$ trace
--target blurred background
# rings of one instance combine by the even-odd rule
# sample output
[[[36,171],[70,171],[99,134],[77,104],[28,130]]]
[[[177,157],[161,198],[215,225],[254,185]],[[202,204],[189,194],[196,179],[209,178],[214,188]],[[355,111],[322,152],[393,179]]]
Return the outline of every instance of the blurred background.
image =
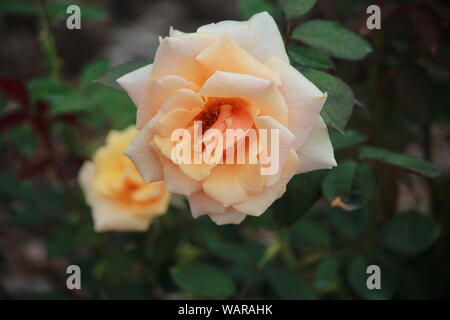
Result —
[[[207,298],[269,299],[441,299],[450,297],[450,87],[450,49],[449,32],[450,8],[445,1],[342,1],[318,0],[312,11],[287,23],[279,2],[266,0],[201,0],[121,1],[117,0],[75,1],[82,8],[81,30],[67,30],[66,1],[20,1],[0,0],[0,151],[0,299],[116,299],[125,298],[148,299]],[[104,141],[109,129],[122,129],[135,122],[135,108],[127,95],[93,82],[111,67],[131,61],[152,59],[158,44],[158,37],[167,35],[170,26],[191,33],[201,25],[227,19],[242,20],[261,10],[269,10],[279,24],[283,35],[305,21],[320,19],[338,22],[370,43],[373,52],[359,60],[331,58],[321,59],[322,65],[311,66],[307,54],[290,50],[291,61],[303,71],[315,66],[341,79],[351,87],[353,111],[343,136],[335,130],[331,133],[338,163],[357,158],[361,146],[375,146],[421,158],[433,164],[441,173],[439,177],[431,179],[376,161],[368,161],[375,172],[376,186],[367,201],[356,210],[348,211],[332,206],[323,191],[326,172],[320,171],[303,179],[299,175],[289,185],[287,193],[259,218],[248,217],[241,225],[218,227],[205,217],[194,220],[184,199],[174,196],[167,214],[156,220],[146,233],[95,233],[90,213],[77,182],[78,169]],[[66,286],[66,267],[72,264],[80,265],[82,272],[82,290],[68,290]],[[370,264],[381,265],[382,290],[366,289],[366,267]],[[379,4],[382,16],[380,30],[368,30],[366,7],[371,4]],[[200,270],[220,279],[221,287],[208,288],[208,278],[195,277]],[[295,37],[287,39],[288,48],[293,48],[299,43]],[[362,179],[360,189],[373,182]]]

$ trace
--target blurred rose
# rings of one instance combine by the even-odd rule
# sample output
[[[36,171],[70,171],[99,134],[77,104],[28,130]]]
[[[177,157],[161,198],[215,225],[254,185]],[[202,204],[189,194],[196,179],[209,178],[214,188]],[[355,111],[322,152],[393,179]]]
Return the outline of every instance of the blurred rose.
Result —
[[[139,133],[134,127],[130,127],[123,131],[111,131],[106,140],[106,145],[99,148],[95,153],[92,161],[86,162],[81,169],[79,175],[79,181],[85,195],[86,201],[91,207],[96,231],[145,231],[153,219],[158,216],[164,214],[167,209],[170,197],[163,181],[145,184],[131,161],[123,155],[123,151],[132,140]]]
[[[319,114],[327,96],[290,65],[281,35],[274,20],[265,12],[256,15],[246,22],[227,21],[203,26],[194,33],[184,33],[171,29],[169,37],[161,39],[153,64],[136,70],[118,79],[118,83],[126,90],[137,107],[137,127],[141,131],[124,153],[134,162],[145,182],[164,180],[169,191],[187,196],[194,218],[207,213],[216,224],[240,223],[247,215],[259,216],[285,192],[287,182],[297,173],[332,167],[336,164],[326,125]],[[205,132],[210,128],[224,129],[279,129],[279,171],[273,175],[260,175],[261,164],[175,164],[171,159],[171,151],[175,144],[170,138],[174,129],[185,128],[192,133],[194,120],[202,121]]]

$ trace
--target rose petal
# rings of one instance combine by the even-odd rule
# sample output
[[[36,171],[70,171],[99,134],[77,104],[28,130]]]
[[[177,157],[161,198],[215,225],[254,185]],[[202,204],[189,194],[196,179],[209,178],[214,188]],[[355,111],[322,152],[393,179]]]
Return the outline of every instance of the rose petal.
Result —
[[[206,47],[219,37],[209,33],[189,33],[191,34],[180,35],[176,37],[169,37],[162,39],[155,55],[154,64],[151,74],[151,79],[159,79],[165,76],[172,75],[176,75],[200,85],[205,81],[205,76],[202,67],[196,59],[196,56]]]
[[[200,52],[196,59],[204,68],[207,73],[207,79],[215,72],[220,71],[247,74],[259,77],[281,84],[279,76],[249,53],[240,47],[227,35],[226,35],[217,40]]]
[[[147,183],[163,180],[162,167],[159,158],[150,144],[152,142],[154,135],[154,131],[153,127],[157,119],[154,120],[149,122],[140,131],[138,135],[128,146],[125,150],[124,153],[135,165],[141,175],[144,182]]]
[[[233,224],[239,224],[245,219],[246,215],[239,212],[233,208],[232,207],[228,207],[224,213],[212,214],[209,215],[209,216],[213,222],[214,222],[218,225]]]
[[[272,17],[266,12],[261,12],[253,16],[247,21],[223,21],[218,23],[214,23],[202,26],[197,29],[197,32],[204,32],[213,33],[219,35],[223,35],[227,34],[241,47],[247,51],[263,63],[272,57],[278,57],[284,61],[289,62],[282,37],[276,24]]]
[[[200,95],[210,97],[234,97],[242,98],[252,103],[260,110],[262,115],[269,115],[281,123],[287,125],[287,119],[288,109],[283,97],[275,84],[265,79],[249,75],[217,71],[205,82],[199,93]]]
[[[260,174],[260,165],[254,164],[223,164],[216,167],[209,176],[203,183],[203,189],[206,194],[226,207],[244,201],[250,197],[251,195],[260,193],[263,189],[266,177]]]
[[[268,187],[264,188],[263,192],[255,196],[249,198],[249,199],[238,204],[233,205],[234,208],[240,212],[249,215],[258,216],[265,212],[272,203],[283,195],[286,189],[286,185],[296,172],[298,169],[300,162],[294,150],[291,149],[288,156],[279,179],[272,187]]]
[[[175,104],[173,103],[196,104],[203,104],[203,100],[194,92],[198,90],[198,86],[194,83],[180,77],[171,75],[163,77],[160,79],[150,79],[146,82],[145,89],[138,104],[137,121],[136,127],[139,129],[157,113],[165,102]]]
[[[204,215],[209,214],[217,214],[225,212],[225,207],[221,205],[221,204],[205,194],[202,190],[187,197],[190,205],[191,212],[194,218]]]
[[[297,150],[303,145],[309,135],[317,117],[322,109],[327,97],[326,93],[322,93],[317,87],[292,66],[277,58],[272,58],[265,64],[280,75],[282,84],[280,90],[286,101],[288,108],[288,127],[296,137],[294,144],[294,149]]]
[[[121,87],[125,90],[130,97],[134,104],[137,106],[142,96],[147,79],[149,79],[152,70],[153,64],[149,64],[124,75],[116,80]]]
[[[297,173],[301,173],[321,169],[328,169],[337,165],[334,155],[333,148],[329,136],[326,124],[320,116],[319,116],[315,123],[307,140],[298,152],[298,154],[300,161],[300,167]]]

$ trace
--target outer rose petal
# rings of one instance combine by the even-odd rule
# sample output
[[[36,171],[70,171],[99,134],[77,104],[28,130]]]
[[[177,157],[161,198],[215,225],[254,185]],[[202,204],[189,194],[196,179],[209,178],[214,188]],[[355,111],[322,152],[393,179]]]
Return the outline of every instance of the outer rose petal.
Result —
[[[187,197],[189,202],[191,212],[194,218],[204,215],[209,214],[216,214],[225,212],[225,207],[218,202],[214,200],[203,192],[204,191],[199,191]]]
[[[198,86],[194,83],[180,77],[171,75],[163,77],[160,79],[150,79],[146,82],[144,91],[139,101],[136,122],[137,122],[136,126],[139,130],[143,125],[155,115],[164,103],[178,91],[182,89],[198,90]],[[202,103],[204,103],[198,95],[197,99]],[[195,95],[195,92],[191,91],[191,96]],[[191,101],[196,98],[192,96]]]
[[[287,125],[287,119],[288,109],[284,99],[278,88],[274,83],[262,78],[244,74],[233,73],[217,71],[205,82],[199,93],[201,96],[216,97],[237,97],[245,99],[252,102],[260,110],[262,115],[269,115],[281,123]]]
[[[204,32],[213,33],[219,35],[223,35],[227,34],[244,49],[263,63],[272,57],[277,57],[289,63],[289,59],[285,49],[284,43],[278,28],[272,17],[266,11],[253,15],[248,21],[223,21],[218,23],[214,23],[202,26],[197,29],[197,32]]]
[[[121,212],[119,208],[110,202],[98,195],[93,188],[93,182],[95,175],[95,168],[92,162],[86,162],[80,170],[79,182],[85,194],[86,200],[92,209],[95,231],[99,232],[106,231],[145,231],[148,227],[152,219],[146,218],[139,218],[135,216]]]
[[[149,64],[124,75],[116,80],[120,86],[124,89],[133,101],[134,105],[138,105],[143,93],[146,81],[150,78],[150,75],[152,70],[153,64]]]
[[[140,131],[137,137],[129,144],[124,153],[135,165],[141,175],[144,182],[149,183],[162,180],[163,178],[163,173],[161,164],[157,154],[150,144],[154,136],[154,126],[157,119],[156,117],[148,122]]]
[[[286,189],[286,185],[296,172],[298,168],[301,163],[298,158],[295,152],[291,149],[285,164],[282,170],[280,178],[272,187],[266,187],[263,192],[244,201],[238,204],[233,205],[234,208],[240,212],[249,215],[259,216],[277,199],[281,197],[284,193]]]
[[[156,53],[151,74],[151,79],[159,79],[165,76],[172,75],[176,75],[200,85],[205,81],[205,76],[202,67],[195,58],[202,50],[218,38],[216,35],[205,33],[191,33],[189,34],[181,35],[174,37],[170,37],[162,39]]]
[[[267,143],[268,153],[270,154],[271,146],[271,130],[274,129],[279,130],[279,140],[275,142],[279,144],[279,151],[278,158],[274,161],[278,161],[278,170],[282,170],[286,159],[293,144],[295,140],[295,136],[288,129],[272,118],[268,116],[258,116],[255,120],[255,124],[258,130],[261,129],[267,129]],[[277,181],[273,181],[274,178],[278,178],[277,172],[273,175],[268,175],[267,178],[266,184],[271,185]],[[277,155],[269,155],[272,157],[272,162],[274,159]]]
[[[298,154],[300,161],[300,167],[297,173],[301,173],[321,169],[328,169],[337,165],[334,155],[333,148],[329,136],[326,124],[320,116],[319,116],[314,125],[308,138],[302,147],[298,152]]]
[[[245,219],[246,215],[241,213],[237,211],[231,207],[228,207],[224,213],[222,213],[210,214],[209,216],[217,225],[232,224],[239,224]]]
[[[317,117],[322,109],[327,97],[326,93],[322,93],[315,85],[303,76],[300,72],[290,65],[277,58],[272,58],[265,64],[280,75],[282,84],[280,90],[285,99],[288,106],[289,123],[288,127],[296,137],[293,148],[297,150],[301,147],[308,137]]]

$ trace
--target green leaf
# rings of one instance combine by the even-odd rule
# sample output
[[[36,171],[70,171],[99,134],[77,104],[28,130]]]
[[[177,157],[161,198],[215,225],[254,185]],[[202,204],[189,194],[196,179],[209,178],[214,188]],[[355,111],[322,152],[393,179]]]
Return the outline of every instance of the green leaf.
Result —
[[[362,59],[363,58],[372,51],[370,44],[365,40],[343,27],[337,23],[323,20],[311,20],[295,28],[292,34],[292,38],[303,42],[309,45],[336,57],[345,59],[354,60]]]
[[[381,236],[384,244],[389,248],[394,250],[411,254],[420,252],[426,249],[437,239],[439,232],[439,228],[430,218],[416,212],[410,211],[412,212],[401,213],[394,217],[382,230]]]
[[[323,182],[322,189],[325,198],[330,201],[334,200],[336,197],[340,197],[343,203],[347,206],[348,210],[353,210],[358,209],[365,205],[370,199],[374,192],[376,181],[375,174],[371,166],[366,163],[358,163],[352,160],[348,160],[341,163],[329,173]]]
[[[310,218],[305,217],[297,221],[293,227],[293,232],[294,241],[305,242],[303,243],[315,245],[322,247],[329,247],[331,243],[331,239],[328,230],[320,223],[315,221]]]
[[[117,84],[116,80],[122,76],[133,71],[151,63],[150,61],[133,61],[113,67],[96,80],[94,82],[119,91],[125,91]]]
[[[90,85],[93,81],[99,77],[107,71],[109,66],[109,62],[105,59],[99,59],[90,63],[85,67],[81,73],[79,82],[80,82],[81,87],[85,88]]]
[[[267,0],[238,0],[238,5],[239,11],[241,15],[244,19],[248,19],[255,14],[261,12],[267,11],[272,17],[277,18],[280,16],[281,12],[277,5]]]
[[[286,226],[290,225],[296,221],[308,211],[316,202],[320,198],[322,181],[325,176],[327,170],[319,170],[297,175],[288,183],[287,191],[283,198],[276,201],[273,206],[274,212],[274,217],[277,224],[281,226]],[[301,201],[298,201],[301,195]]]
[[[314,285],[316,289],[324,291],[328,291],[333,289],[336,286],[338,278],[339,264],[338,260],[334,257],[327,257],[322,260],[317,267],[314,274]]]
[[[340,234],[350,239],[355,240],[362,236],[371,227],[373,220],[373,210],[371,206],[366,206],[361,209],[352,211],[345,211],[338,208],[333,208],[328,212],[328,216],[331,224],[334,229]]]
[[[432,178],[437,177],[440,173],[432,164],[421,159],[407,155],[391,151],[375,147],[371,147],[365,146],[360,151],[359,158],[363,160],[375,160],[384,163],[402,168],[417,174]]]
[[[327,56],[321,52],[313,48],[302,46],[297,46],[288,49],[288,53],[290,57],[293,62],[306,67],[316,68],[323,69],[335,69],[335,66],[332,60]]]
[[[252,255],[251,248],[246,244],[229,243],[215,240],[211,240],[206,242],[206,246],[212,253],[225,259],[234,261],[239,262],[251,262],[254,258]]]
[[[338,78],[320,71],[310,69],[302,71],[302,74],[317,86],[321,91],[325,92],[329,95],[321,112],[321,116],[327,124],[342,133],[353,108],[354,100],[354,96],[352,91],[348,85]]]
[[[176,284],[185,290],[203,297],[216,298],[227,298],[234,294],[235,288],[233,280],[222,271],[212,266],[201,264],[190,264],[184,265],[177,266],[171,269],[171,275]]]
[[[371,254],[367,256],[356,255],[351,260],[347,270],[347,275],[350,285],[357,295],[365,299],[376,300],[386,300],[392,298],[398,285],[398,271],[396,266],[387,256],[378,254]],[[368,278],[374,273],[367,273],[367,268],[372,265],[380,266],[380,274],[381,289],[368,289],[367,284]]]
[[[0,13],[8,14],[21,15],[32,15],[35,13],[35,9],[33,4],[28,1],[18,0],[2,0],[0,3]]]
[[[314,293],[308,285],[302,278],[300,275],[290,270],[277,267],[273,267],[267,270],[266,277],[269,283],[279,297],[283,299],[292,300],[312,300],[317,298]]]
[[[290,19],[299,17],[307,13],[313,8],[316,3],[316,0],[281,0],[281,5],[285,14],[287,19]]]
[[[335,151],[343,149],[349,148],[362,143],[366,141],[367,137],[353,130],[347,130],[346,129],[345,134],[340,134],[336,132],[332,131],[330,133],[330,137],[333,147]]]

